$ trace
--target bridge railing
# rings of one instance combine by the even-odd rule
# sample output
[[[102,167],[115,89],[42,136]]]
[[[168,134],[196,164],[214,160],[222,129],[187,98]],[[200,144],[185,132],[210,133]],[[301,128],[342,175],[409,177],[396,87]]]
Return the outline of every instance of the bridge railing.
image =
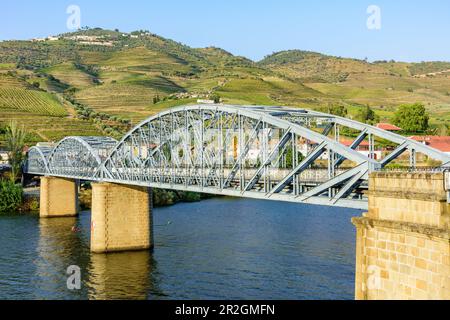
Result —
[[[433,173],[445,173],[450,171],[450,167],[448,166],[436,167],[426,166],[404,167],[399,166],[399,167],[388,168],[390,167],[383,168],[380,168],[373,171],[382,172],[401,172],[420,173],[424,173],[428,172]]]

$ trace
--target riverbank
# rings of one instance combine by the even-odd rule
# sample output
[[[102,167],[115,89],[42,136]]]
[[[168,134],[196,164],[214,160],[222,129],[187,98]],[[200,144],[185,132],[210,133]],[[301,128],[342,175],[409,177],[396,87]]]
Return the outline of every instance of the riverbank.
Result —
[[[174,205],[178,203],[185,203],[196,202],[214,197],[216,197],[212,195],[202,194],[190,192],[177,191],[158,189],[153,188],[152,197],[153,195],[153,207],[165,207]],[[90,187],[82,187],[79,194],[79,201],[81,209],[85,210],[91,208],[92,195],[92,191]]]
[[[36,188],[27,188],[23,189],[23,192],[22,203],[19,208],[19,212],[26,213],[30,212],[31,213],[37,212],[39,209],[40,202],[39,201],[40,193],[40,189],[35,187]]]
[[[202,200],[211,198],[215,196],[190,192],[175,191],[159,189],[153,189],[153,207],[164,207],[171,206],[178,203],[186,203],[197,202]],[[34,188],[25,188],[23,191],[23,198],[22,203],[18,209],[18,211],[22,213],[39,211],[39,207],[40,187]],[[81,210],[86,210],[91,209],[92,190],[89,185],[83,185],[80,189],[79,196],[79,202]]]

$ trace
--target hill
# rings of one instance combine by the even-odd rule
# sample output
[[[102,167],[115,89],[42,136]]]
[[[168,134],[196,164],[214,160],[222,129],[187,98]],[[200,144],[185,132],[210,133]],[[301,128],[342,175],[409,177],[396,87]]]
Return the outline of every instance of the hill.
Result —
[[[350,117],[366,105],[371,105],[382,119],[389,120],[398,105],[404,103],[424,102],[431,114],[433,126],[450,120],[450,62],[407,63],[391,61],[379,61],[371,63],[363,60],[336,57],[308,51],[292,50],[275,53],[258,62],[237,56],[217,47],[194,48],[143,30],[127,33],[96,28],[58,35],[58,40],[18,41],[0,41],[0,124],[13,117],[25,123],[38,139],[53,140],[71,133],[120,135],[133,124],[149,116],[172,106],[194,103],[199,99],[218,95],[224,103],[248,104],[285,105],[314,108],[332,104],[344,105],[348,108]],[[45,128],[40,123],[50,123],[51,118],[59,119]]]
[[[342,101],[348,104],[353,108],[362,105],[369,105],[377,109],[380,115],[389,119],[397,106],[404,103],[422,102],[426,104],[429,111],[432,115],[432,123],[442,123],[448,121],[450,116],[450,62],[433,62],[407,63],[391,61],[379,61],[372,63],[362,60],[328,56],[319,53],[295,50],[291,50],[271,54],[257,64],[301,82],[306,86],[315,90],[335,101]]]

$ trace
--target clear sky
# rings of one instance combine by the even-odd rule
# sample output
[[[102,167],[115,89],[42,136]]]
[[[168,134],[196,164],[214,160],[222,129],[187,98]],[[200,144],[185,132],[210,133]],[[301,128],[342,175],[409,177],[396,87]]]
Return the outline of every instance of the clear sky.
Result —
[[[68,5],[77,5],[81,9],[81,26],[109,28],[127,32],[139,29],[146,29],[152,32],[194,47],[218,46],[235,54],[258,60],[273,52],[288,49],[298,49],[316,51],[332,55],[372,60],[393,59],[401,61],[450,60],[450,1],[440,0],[417,1],[411,0],[346,0],[342,1],[330,0],[276,0],[225,0],[219,1],[189,0],[152,1],[124,0],[57,0],[3,0],[0,13],[0,40],[26,39],[68,32],[66,22],[69,16],[66,12]],[[366,11],[371,4],[380,7],[381,29],[369,29],[366,24],[370,16]]]

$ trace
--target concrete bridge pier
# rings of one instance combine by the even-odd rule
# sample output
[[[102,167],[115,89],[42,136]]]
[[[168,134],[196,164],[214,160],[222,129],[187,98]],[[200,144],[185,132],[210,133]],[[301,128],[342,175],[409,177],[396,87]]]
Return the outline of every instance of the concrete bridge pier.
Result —
[[[143,250],[151,249],[153,245],[152,193],[151,188],[105,183],[92,183],[92,203],[91,238],[91,251],[95,253],[104,253],[124,251]]]
[[[353,222],[357,228],[356,259],[356,299],[378,300],[417,299],[446,300],[450,299],[450,205],[447,201],[444,185],[444,175],[440,173],[409,173],[379,172],[371,174],[369,185],[369,212],[360,218],[354,218]]]
[[[79,182],[78,180],[53,177],[41,177],[40,200],[40,218],[65,217],[70,217],[75,216],[79,213],[78,198],[78,192]]]

